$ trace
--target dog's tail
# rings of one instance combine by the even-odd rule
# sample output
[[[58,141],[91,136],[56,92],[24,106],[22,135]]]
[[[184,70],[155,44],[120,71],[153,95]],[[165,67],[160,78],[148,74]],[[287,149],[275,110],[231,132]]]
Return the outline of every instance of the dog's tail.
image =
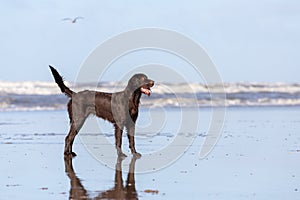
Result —
[[[50,68],[56,83],[57,83],[62,92],[63,93],[67,95],[67,96],[71,98],[73,93],[75,93],[65,85],[62,77],[57,71],[56,69],[49,65]]]

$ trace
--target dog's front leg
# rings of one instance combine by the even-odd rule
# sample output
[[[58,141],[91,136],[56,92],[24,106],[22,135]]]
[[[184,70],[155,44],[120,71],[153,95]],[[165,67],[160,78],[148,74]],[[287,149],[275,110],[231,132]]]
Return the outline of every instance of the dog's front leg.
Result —
[[[134,138],[135,132],[135,125],[134,123],[130,123],[132,124],[128,125],[127,130],[127,134],[129,142],[129,147],[131,151],[132,155],[138,158],[142,157],[141,156],[141,154],[136,151],[135,146],[135,142]]]
[[[123,126],[121,129],[116,123],[115,125],[115,142],[117,143],[115,143],[118,156],[121,157],[127,157],[126,154],[123,153],[122,148],[122,140]]]

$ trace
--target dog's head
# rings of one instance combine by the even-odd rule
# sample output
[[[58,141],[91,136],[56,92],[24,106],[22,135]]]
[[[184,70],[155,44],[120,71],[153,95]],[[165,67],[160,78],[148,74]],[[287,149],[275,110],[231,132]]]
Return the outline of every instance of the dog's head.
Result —
[[[136,91],[141,92],[149,96],[150,96],[151,92],[151,89],[149,88],[153,87],[154,83],[154,81],[150,79],[144,74],[134,74],[136,75],[132,76],[128,82],[128,86],[132,91]]]

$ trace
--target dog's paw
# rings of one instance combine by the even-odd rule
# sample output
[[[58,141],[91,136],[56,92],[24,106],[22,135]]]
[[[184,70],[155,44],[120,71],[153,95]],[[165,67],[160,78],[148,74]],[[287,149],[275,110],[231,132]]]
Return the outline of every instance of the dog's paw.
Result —
[[[123,159],[127,157],[128,156],[121,151],[118,151],[118,158],[119,158]]]
[[[124,154],[120,154],[120,156],[118,153],[118,157],[116,158],[118,158],[118,162],[122,162],[125,158],[126,160],[127,155],[123,153]]]
[[[119,153],[121,154],[118,154],[118,157],[123,160],[124,159],[128,156],[127,155],[123,153]]]
[[[78,155],[74,152],[71,152],[72,157],[76,157]]]
[[[132,154],[134,155],[133,156],[138,159],[141,158],[142,155],[140,153],[136,152]]]
[[[64,152],[64,156],[67,157],[75,157],[78,155],[74,152]]]
[[[128,157],[127,156],[125,153],[121,152],[117,154],[119,155],[117,156],[124,158]]]

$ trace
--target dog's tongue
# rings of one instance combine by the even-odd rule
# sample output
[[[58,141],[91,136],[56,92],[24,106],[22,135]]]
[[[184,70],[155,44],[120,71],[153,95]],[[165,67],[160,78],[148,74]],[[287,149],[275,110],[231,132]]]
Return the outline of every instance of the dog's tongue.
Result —
[[[146,88],[141,87],[141,89],[140,89],[142,93],[146,94],[146,95],[150,96],[151,92],[152,91]]]

